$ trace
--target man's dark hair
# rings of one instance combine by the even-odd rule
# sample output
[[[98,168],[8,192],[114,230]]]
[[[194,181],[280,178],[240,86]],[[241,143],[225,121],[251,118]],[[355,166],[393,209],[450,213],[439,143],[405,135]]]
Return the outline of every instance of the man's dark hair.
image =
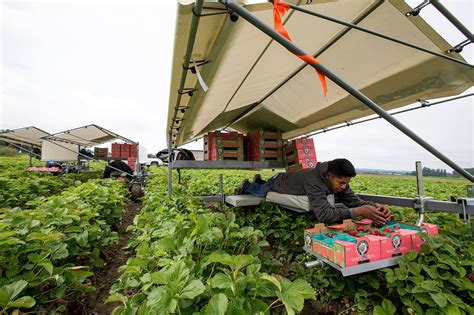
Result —
[[[352,163],[348,160],[347,159],[339,158],[340,159],[335,159],[331,161],[329,161],[328,166],[328,171],[332,173],[334,175],[338,177],[354,177],[356,176],[356,172],[354,167]]]

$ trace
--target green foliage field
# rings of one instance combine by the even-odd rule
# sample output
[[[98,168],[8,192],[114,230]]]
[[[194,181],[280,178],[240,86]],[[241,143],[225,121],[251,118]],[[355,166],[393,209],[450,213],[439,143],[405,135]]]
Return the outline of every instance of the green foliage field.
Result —
[[[74,302],[85,297],[86,293],[96,290],[90,278],[94,275],[91,268],[104,265],[104,251],[106,247],[117,242],[118,237],[117,226],[122,215],[124,198],[128,195],[122,184],[115,180],[88,180],[83,183],[76,178],[54,176],[27,172],[24,159],[10,159],[6,161],[2,159],[2,171],[0,177],[2,202],[0,208],[0,315],[18,309],[33,309],[35,313],[68,313],[74,311]]]
[[[167,198],[167,168],[153,168],[148,179],[142,208],[129,229],[132,233],[127,247],[130,255],[127,263],[120,267],[121,276],[112,287],[108,302],[118,301],[121,305],[114,310],[114,314],[253,314],[335,313],[342,314],[474,314],[474,244],[469,226],[452,213],[428,213],[426,221],[440,225],[440,236],[428,237],[421,253],[412,252],[399,259],[399,266],[345,278],[329,267],[305,270],[302,263],[313,259],[303,251],[303,231],[317,223],[311,214],[297,214],[267,202],[252,208],[220,208],[218,204],[203,204],[193,196],[218,194],[219,188],[218,174],[224,174],[224,193],[231,194],[244,178],[251,178],[259,172],[266,179],[277,173],[267,170],[263,172],[234,170],[182,170],[182,184],[177,184],[177,175],[174,171],[174,191],[172,199]],[[27,172],[28,158],[21,157],[0,157],[0,314],[17,311],[52,313],[72,313],[75,303],[83,303],[85,295],[98,289],[102,284],[93,284],[93,268],[104,264],[104,248],[115,243],[120,232],[116,227],[122,215],[124,200],[128,195],[124,186],[114,180],[93,179],[80,175],[56,176]],[[406,197],[414,197],[416,193],[415,177],[360,175],[352,179],[351,186],[355,192]],[[440,200],[466,196],[467,181],[456,179],[425,178],[425,194]],[[392,207],[396,220],[413,224],[417,217],[414,209]]]

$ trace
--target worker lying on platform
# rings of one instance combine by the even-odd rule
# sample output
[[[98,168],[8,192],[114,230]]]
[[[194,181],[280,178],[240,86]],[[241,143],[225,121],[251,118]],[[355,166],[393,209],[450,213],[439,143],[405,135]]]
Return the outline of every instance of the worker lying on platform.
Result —
[[[350,161],[346,159],[337,159],[327,162],[321,162],[317,164],[316,168],[304,169],[291,173],[280,173],[266,181],[263,180],[259,174],[255,175],[253,183],[246,179],[241,184],[235,191],[236,194],[251,194],[258,197],[265,198],[268,192],[272,191],[283,194],[298,195],[307,195],[310,207],[318,220],[323,223],[332,223],[339,222],[345,219],[354,219],[359,216],[370,219],[375,223],[382,224],[390,220],[392,215],[387,205],[385,205],[363,200],[350,189],[349,184],[351,178],[356,176],[356,172],[354,167]]]

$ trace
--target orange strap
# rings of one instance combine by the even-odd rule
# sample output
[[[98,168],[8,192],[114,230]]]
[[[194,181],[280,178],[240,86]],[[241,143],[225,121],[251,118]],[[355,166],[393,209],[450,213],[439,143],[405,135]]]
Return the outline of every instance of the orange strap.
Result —
[[[288,4],[282,1],[277,0],[273,0],[273,4],[274,6],[273,10],[274,22],[274,29],[279,33],[290,41],[292,41],[282,22],[282,19],[281,19],[290,8]],[[327,94],[327,85],[325,75],[315,69],[321,83],[325,97]],[[297,57],[310,64],[321,64],[315,58],[309,55],[297,55]]]

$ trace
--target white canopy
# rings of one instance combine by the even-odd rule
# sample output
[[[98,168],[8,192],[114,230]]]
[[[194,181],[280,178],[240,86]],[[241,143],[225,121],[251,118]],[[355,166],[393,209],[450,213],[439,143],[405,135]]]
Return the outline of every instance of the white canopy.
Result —
[[[115,139],[119,139],[125,142],[130,143],[135,143],[135,142],[110,131],[94,124],[89,125],[57,133],[44,137],[45,140],[61,142],[78,145],[82,147],[90,147],[102,144],[111,141]]]
[[[179,145],[198,138],[207,132],[226,127],[242,132],[258,127],[281,130],[285,139],[309,133],[309,132],[373,114],[371,110],[328,79],[328,95],[324,97],[319,81],[313,69],[252,25],[240,17],[236,23],[231,22],[227,14],[201,17],[192,54],[193,60],[210,62],[198,68],[210,89],[205,93],[201,88],[194,73],[188,72],[184,88],[197,88],[192,97],[183,93],[180,103],[176,104],[183,65],[193,12],[194,1],[179,0],[168,116],[168,127],[172,125],[172,119],[175,107],[185,110],[178,110],[179,129],[174,130],[174,144]],[[315,57],[325,66],[387,110],[413,103],[418,99],[429,99],[457,95],[473,85],[474,75],[471,67],[441,58],[389,41],[299,12],[289,12],[284,17],[285,27],[296,45]],[[408,17],[404,14],[412,9],[401,0],[380,1],[374,0],[342,1],[330,0],[318,0],[309,5],[304,5],[305,1],[286,1],[295,4],[300,3],[307,9],[362,26],[441,53],[452,47],[420,17]],[[245,6],[250,11],[269,25],[273,25],[272,3]],[[214,1],[204,6],[224,7]],[[459,54],[451,53],[452,57],[463,60]],[[203,14],[213,12],[205,8]]]
[[[6,130],[0,133],[0,140],[21,145],[26,145],[31,146],[37,148],[41,148],[41,138],[49,135],[50,134],[38,128],[33,126],[21,128],[10,130]]]

